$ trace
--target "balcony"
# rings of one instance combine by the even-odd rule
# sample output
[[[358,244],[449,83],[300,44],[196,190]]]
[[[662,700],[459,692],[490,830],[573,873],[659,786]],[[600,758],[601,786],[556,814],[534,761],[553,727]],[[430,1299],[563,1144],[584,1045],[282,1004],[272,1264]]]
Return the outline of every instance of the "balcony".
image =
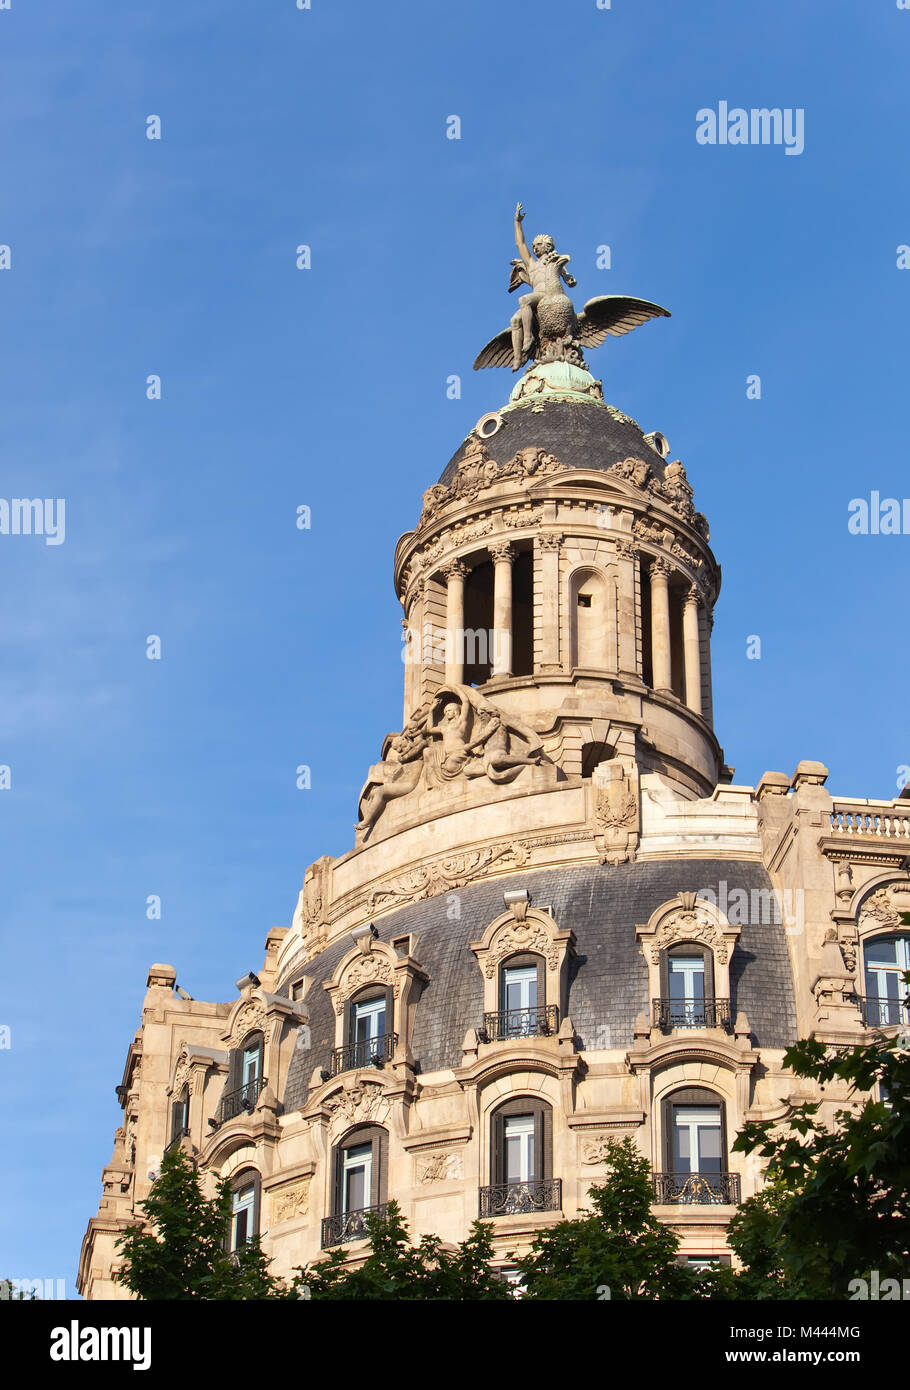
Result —
[[[399,1036],[394,1033],[388,1033],[375,1038],[350,1044],[332,1052],[328,1072],[330,1078],[342,1073],[372,1066],[379,1067],[392,1060]]]
[[[487,1042],[493,1042],[519,1038],[550,1036],[556,1034],[559,1025],[558,1008],[554,1005],[533,1008],[508,1010],[492,1013],[485,1013],[483,1018],[482,1039]]]
[[[382,1203],[321,1219],[321,1245],[324,1249],[368,1238],[369,1234],[366,1223],[366,1218],[371,1215],[384,1216],[387,1209],[387,1203]]]
[[[678,1028],[702,1029],[721,1028],[728,1032],[732,1031],[730,999],[708,998],[657,998],[652,1001],[653,1026],[665,1032]]]
[[[737,1205],[740,1201],[740,1175],[735,1173],[695,1173],[679,1174],[662,1172],[651,1174],[655,1205]]]
[[[243,1112],[250,1112],[254,1109],[260,1095],[268,1083],[264,1077],[247,1082],[239,1088],[225,1095],[220,1102],[218,1113],[218,1124],[224,1123]]]
[[[561,1206],[561,1179],[548,1179],[535,1181],[501,1184],[480,1188],[479,1219],[488,1219],[501,1216],[529,1214],[558,1210]]]
[[[905,1001],[866,996],[854,996],[855,1001],[860,1010],[864,1025],[871,1028],[904,1027],[910,1026],[910,1005]]]

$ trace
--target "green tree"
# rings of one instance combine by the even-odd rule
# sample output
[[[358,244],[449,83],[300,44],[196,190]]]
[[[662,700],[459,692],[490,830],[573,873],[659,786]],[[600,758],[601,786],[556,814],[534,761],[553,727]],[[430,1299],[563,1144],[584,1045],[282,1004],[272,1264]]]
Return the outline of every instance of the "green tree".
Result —
[[[674,1232],[653,1216],[650,1166],[628,1137],[620,1143],[612,1141],[609,1146],[609,1177],[588,1192],[592,1209],[535,1236],[530,1255],[515,1262],[522,1273],[526,1298],[545,1300],[613,1300],[686,1298],[696,1296],[697,1280],[676,1262],[678,1240]]]
[[[123,1267],[115,1277],[142,1300],[260,1299],[290,1296],[284,1283],[268,1273],[268,1260],[254,1240],[233,1255],[225,1248],[231,1208],[230,1183],[226,1180],[219,1182],[215,1198],[205,1197],[195,1165],[178,1145],[164,1155],[160,1172],[142,1206],[146,1222],[129,1227],[117,1242],[123,1257]]]
[[[833,1126],[819,1118],[820,1102],[796,1106],[784,1122],[758,1122],[746,1124],[732,1147],[740,1152],[756,1152],[767,1161],[768,1187],[743,1205],[729,1228],[728,1240],[745,1267],[742,1278],[753,1283],[755,1297],[840,1298],[849,1296],[848,1284],[878,1269],[881,1278],[902,1278],[910,1265],[910,1054],[901,1038],[878,1036],[866,1045],[832,1048],[814,1038],[798,1042],[785,1053],[784,1063],[796,1076],[813,1080],[823,1089],[835,1082],[848,1101],[835,1112]],[[903,922],[910,926],[910,914],[903,914]]]
[[[388,1203],[385,1215],[370,1213],[365,1220],[372,1248],[360,1268],[347,1267],[344,1249],[336,1248],[325,1260],[299,1269],[292,1288],[292,1296],[317,1300],[427,1300],[444,1301],[509,1300],[513,1293],[492,1266],[492,1236],[489,1224],[474,1221],[468,1238],[451,1250],[435,1235],[424,1235],[417,1245],[412,1244],[399,1205],[393,1200]]]

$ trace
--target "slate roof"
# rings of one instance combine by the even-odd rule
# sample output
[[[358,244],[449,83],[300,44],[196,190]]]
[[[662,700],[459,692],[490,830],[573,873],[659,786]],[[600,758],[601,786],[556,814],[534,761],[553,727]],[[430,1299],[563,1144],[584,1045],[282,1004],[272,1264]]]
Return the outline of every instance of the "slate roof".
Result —
[[[685,890],[719,892],[723,880],[730,895],[737,888],[768,892],[772,884],[763,866],[751,860],[654,860],[618,866],[583,865],[524,873],[471,885],[457,892],[406,906],[377,920],[378,935],[384,942],[410,931],[419,937],[415,956],[430,978],[417,1006],[412,1049],[421,1073],[460,1066],[462,1041],[468,1027],[480,1027],[484,1007],[481,971],[467,943],[479,939],[488,924],[504,911],[503,892],[528,887],[534,907],[550,907],[559,928],[575,931],[577,955],[569,987],[568,1011],[583,1048],[632,1046],[634,1016],[650,1008],[646,967],[633,930],[663,904]],[[746,1011],[757,1047],[784,1048],[796,1039],[795,1001],[784,926],[769,921],[744,926],[731,961],[732,1009]],[[311,1049],[295,1052],[283,1101],[287,1111],[305,1104],[309,1078],[315,1066],[326,1064],[334,1044],[334,1015],[323,983],[354,944],[346,934],[308,965],[313,981],[306,998],[311,1034]],[[299,971],[283,983],[278,992],[286,994]]]
[[[537,447],[555,455],[568,469],[593,469],[606,471],[615,463],[631,456],[647,460],[657,478],[663,478],[666,465],[660,454],[645,441],[644,433],[636,423],[627,417],[615,418],[612,408],[594,401],[551,400],[544,403],[520,404],[503,410],[501,429],[485,442],[489,455],[499,463],[505,463],[524,447]],[[451,484],[466,449],[462,443],[438,480],[447,486]]]

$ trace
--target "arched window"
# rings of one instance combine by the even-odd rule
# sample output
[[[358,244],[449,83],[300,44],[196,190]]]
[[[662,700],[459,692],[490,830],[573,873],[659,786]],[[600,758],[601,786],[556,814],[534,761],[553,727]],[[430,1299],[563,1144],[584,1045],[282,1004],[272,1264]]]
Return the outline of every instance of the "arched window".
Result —
[[[874,937],[864,942],[863,951],[866,992],[863,1014],[865,1023],[871,1027],[906,1026],[910,1021],[910,1009],[908,1005],[908,990],[903,979],[904,972],[910,970],[910,935],[894,934]]]
[[[676,1028],[708,1028],[721,1027],[729,1030],[731,1021],[730,1000],[716,998],[714,990],[714,958],[712,949],[697,942],[679,942],[661,951],[660,970],[661,997],[654,1001],[654,1025],[666,1031]]]
[[[546,966],[543,957],[529,952],[508,957],[499,967],[499,1007],[497,1013],[485,1015],[484,1032],[487,1041],[548,1035],[558,1029],[558,1011],[555,1005],[548,1006],[546,995]]]
[[[333,1151],[333,1187],[332,1214],[322,1221],[322,1243],[323,1249],[367,1237],[366,1216],[384,1211],[386,1202],[388,1159],[388,1132],[377,1126],[363,1126],[348,1133]]]
[[[491,1114],[490,1186],[481,1189],[480,1215],[483,1219],[495,1216],[559,1209],[561,1200],[561,1183],[552,1176],[552,1111],[547,1102],[525,1096],[510,1099]]]
[[[665,1171],[655,1175],[655,1201],[666,1204],[728,1204],[739,1201],[739,1176],[728,1172],[726,1124],[724,1101],[715,1093],[701,1088],[685,1088],[673,1092],[663,1103]]]
[[[260,1175],[256,1169],[243,1169],[231,1179],[231,1209],[229,1233],[229,1251],[234,1252],[259,1235],[260,1203]]]
[[[239,1048],[231,1049],[228,1085],[220,1105],[219,1118],[222,1123],[245,1111],[252,1111],[266,1083],[263,1073],[264,1063],[264,1037],[261,1031],[249,1033]]]

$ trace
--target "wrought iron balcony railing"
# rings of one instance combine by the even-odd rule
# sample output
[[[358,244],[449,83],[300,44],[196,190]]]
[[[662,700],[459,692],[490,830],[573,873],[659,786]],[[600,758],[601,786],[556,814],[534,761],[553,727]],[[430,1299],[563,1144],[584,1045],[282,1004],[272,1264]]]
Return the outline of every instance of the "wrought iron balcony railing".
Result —
[[[864,1023],[867,1027],[880,1028],[899,1026],[910,1027],[910,1005],[905,1001],[869,996],[854,996],[861,1013]]]
[[[484,1014],[482,1034],[484,1041],[491,1042],[517,1038],[524,1038],[553,1035],[557,1032],[559,1023],[557,1006],[550,1005],[533,1008],[508,1010]]]
[[[561,1205],[561,1178],[549,1179],[487,1186],[480,1189],[479,1214],[481,1219],[488,1219],[493,1217],[559,1210]]]
[[[721,1028],[729,1032],[731,1028],[731,1013],[730,1000],[712,997],[702,998],[669,998],[663,997],[652,1000],[653,1016],[653,1025],[663,1031],[669,1031],[674,1028]]]
[[[225,1095],[220,1102],[218,1114],[218,1122],[223,1123],[235,1117],[243,1111],[252,1111],[261,1093],[267,1084],[267,1080],[262,1078],[247,1082],[239,1088]]]
[[[329,1077],[345,1072],[372,1066],[380,1066],[392,1059],[399,1035],[392,1033],[388,1033],[369,1040],[353,1043],[332,1052],[329,1067]]]
[[[652,1174],[652,1185],[655,1203],[659,1205],[737,1205],[740,1201],[740,1174],[727,1172],[717,1173],[703,1173],[699,1172],[682,1174],[661,1172]]]
[[[323,1249],[367,1238],[369,1234],[365,1218],[371,1215],[385,1216],[387,1203],[382,1203],[323,1218],[321,1225],[321,1244]]]

